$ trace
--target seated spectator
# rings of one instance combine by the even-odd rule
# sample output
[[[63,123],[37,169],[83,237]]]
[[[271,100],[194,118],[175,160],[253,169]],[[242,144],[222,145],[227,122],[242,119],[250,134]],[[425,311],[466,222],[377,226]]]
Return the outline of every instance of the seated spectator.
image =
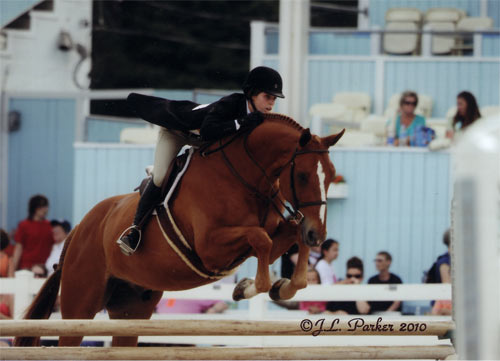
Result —
[[[434,303],[434,305],[431,310],[432,315],[451,315],[452,313],[452,304],[451,300],[439,300]]]
[[[457,95],[457,112],[453,118],[451,126],[453,128],[448,130],[446,136],[452,139],[456,132],[464,130],[478,119],[482,117],[481,116],[477,102],[473,94],[467,91],[463,91]]]
[[[45,264],[47,270],[49,275],[53,273],[55,265],[59,263],[59,260],[64,246],[64,242],[71,230],[71,224],[66,220],[52,220],[51,223],[54,242],[51,252]]]
[[[447,248],[447,252],[437,258],[436,263],[435,278],[438,283],[451,283],[451,270],[450,266],[451,262],[450,257],[450,230],[448,229],[443,235],[443,242]]]
[[[321,256],[321,246],[317,246],[315,247],[311,247],[310,250],[308,263],[312,266],[316,265]]]
[[[321,254],[320,258],[316,264],[315,268],[320,276],[321,284],[325,284],[327,285],[335,283],[337,280],[334,269],[332,264],[335,259],[337,259],[339,252],[339,245],[338,241],[331,239],[327,239],[322,243],[321,248]]]
[[[35,278],[45,278],[48,276],[48,272],[44,264],[36,264],[31,267],[31,272],[33,272],[34,279]]]
[[[5,252],[10,243],[8,235],[3,229],[0,229],[0,277],[13,277],[13,270],[11,257]]]
[[[20,269],[29,269],[36,264],[45,264],[54,243],[50,222],[46,220],[49,207],[49,203],[46,197],[42,195],[35,195],[29,200],[28,214],[28,218],[19,223],[14,237],[16,242],[13,258],[13,266],[15,270]]]
[[[300,301],[299,304],[299,310],[307,310],[311,314],[318,314],[324,312],[326,308],[326,301]],[[309,268],[307,272],[307,284],[309,285],[316,284],[320,284],[320,278],[319,274],[315,268]]]
[[[389,253],[385,251],[380,251],[377,255],[375,259],[375,264],[379,274],[374,276],[369,279],[368,284],[402,284],[402,280],[395,274],[388,272],[392,261],[392,257]],[[401,305],[401,301],[369,301],[371,313],[384,312],[401,311],[402,307]]]
[[[335,314],[368,314],[370,311],[370,305],[365,301],[332,301],[327,303],[326,308],[328,313]],[[337,282],[341,284],[362,284],[364,268],[362,260],[357,257],[352,257],[347,262],[347,268],[346,279]]]
[[[425,118],[422,116],[414,113],[418,103],[418,95],[412,91],[405,91],[400,98],[400,106],[399,113],[396,118],[395,123],[394,146],[409,146],[415,143],[414,142],[416,132],[419,127],[425,127]]]

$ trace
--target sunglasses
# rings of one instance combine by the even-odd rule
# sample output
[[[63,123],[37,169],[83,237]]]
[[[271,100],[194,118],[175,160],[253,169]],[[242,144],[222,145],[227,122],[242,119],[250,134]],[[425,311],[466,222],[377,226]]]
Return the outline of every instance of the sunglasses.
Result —
[[[362,275],[360,274],[347,274],[347,278],[354,278],[361,279],[362,277]]]
[[[417,104],[417,102],[405,101],[403,101],[404,106],[405,105],[409,105],[416,106]]]
[[[378,262],[382,262],[385,260],[381,259],[376,259],[373,261]]]

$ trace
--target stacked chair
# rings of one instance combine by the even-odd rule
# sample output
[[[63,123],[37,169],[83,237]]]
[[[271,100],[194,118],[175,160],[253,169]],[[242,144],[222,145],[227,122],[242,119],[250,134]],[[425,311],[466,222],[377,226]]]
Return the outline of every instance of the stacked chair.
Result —
[[[386,12],[385,19],[386,23],[385,30],[415,31],[421,27],[422,15],[419,9],[412,8],[391,8]],[[399,55],[416,55],[419,50],[420,37],[418,33],[389,33],[384,33],[383,42],[383,49],[385,53]]]
[[[454,32],[457,27],[457,23],[466,16],[465,12],[462,10],[454,8],[432,8],[427,10],[424,17],[424,22],[426,29]],[[454,50],[456,41],[456,37],[453,35],[432,35],[431,53],[434,55],[446,55],[451,54]]]

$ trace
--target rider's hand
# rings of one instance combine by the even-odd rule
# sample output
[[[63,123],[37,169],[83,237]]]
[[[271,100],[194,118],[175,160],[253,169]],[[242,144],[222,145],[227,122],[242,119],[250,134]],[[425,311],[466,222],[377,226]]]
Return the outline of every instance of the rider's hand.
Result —
[[[257,126],[263,122],[264,118],[262,113],[257,111],[258,112],[254,112],[247,114],[244,118],[237,120],[240,125],[240,127],[244,129],[253,128]]]

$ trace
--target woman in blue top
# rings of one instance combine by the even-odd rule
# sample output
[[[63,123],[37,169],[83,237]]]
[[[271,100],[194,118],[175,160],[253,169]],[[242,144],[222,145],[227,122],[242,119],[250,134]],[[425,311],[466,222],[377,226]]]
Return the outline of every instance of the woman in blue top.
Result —
[[[415,92],[409,91],[405,91],[400,98],[400,111],[396,119],[395,130],[395,135],[394,146],[409,146],[412,142],[410,140],[415,137],[416,130],[420,127],[425,127],[425,117],[415,114],[415,110],[418,103],[418,96]]]

